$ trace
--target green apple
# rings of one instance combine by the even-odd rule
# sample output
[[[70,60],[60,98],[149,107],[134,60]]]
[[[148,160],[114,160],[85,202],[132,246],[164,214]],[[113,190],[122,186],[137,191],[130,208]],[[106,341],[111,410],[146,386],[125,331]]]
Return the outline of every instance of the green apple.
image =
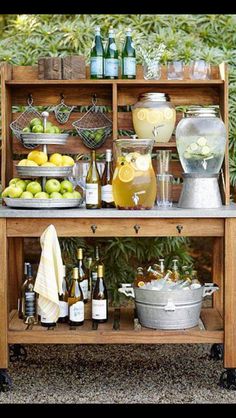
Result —
[[[52,192],[49,197],[53,199],[58,199],[62,198],[62,194],[58,192]]]
[[[27,185],[26,190],[27,191],[31,192],[34,195],[42,191],[42,188],[40,184],[36,181],[32,181]]]
[[[26,133],[30,133],[31,132],[30,127],[26,126],[28,127],[23,128],[22,132]]]
[[[33,180],[31,180],[27,179],[25,181],[24,179],[26,186]]]
[[[30,122],[30,127],[32,130],[33,126],[38,125],[42,125],[42,123],[41,119],[37,118],[33,118]]]
[[[24,191],[20,197],[20,198],[25,199],[32,199],[33,198],[33,194],[32,193],[28,191]]]
[[[43,133],[44,131],[43,126],[41,125],[34,125],[32,128],[32,132],[35,133]]]
[[[81,192],[79,192],[75,190],[74,192],[73,190],[73,194],[74,198],[76,198],[80,199],[82,197],[80,193]]]
[[[34,198],[41,199],[47,199],[49,198],[49,194],[45,192],[39,192],[35,194]]]
[[[16,182],[16,186],[19,187],[21,187],[23,192],[26,190],[26,184],[24,180],[20,180]]]
[[[54,192],[59,192],[61,187],[60,182],[56,179],[50,179],[49,181],[48,179],[45,185],[45,189],[48,194],[50,194]]]
[[[72,193],[73,191],[73,184],[68,180],[63,180],[60,185],[60,192],[63,194],[67,192],[68,192]]]
[[[9,185],[9,186],[13,185],[17,185],[15,184],[22,179],[19,178],[14,178],[10,180]]]
[[[21,195],[23,191],[22,188],[15,185],[10,185],[12,186],[9,186],[8,196],[11,198],[19,198]]]
[[[65,192],[62,196],[63,198],[70,199],[74,199],[74,194],[70,192]]]
[[[9,197],[9,193],[8,195],[9,191],[9,190],[11,186],[8,186],[8,187],[4,189],[2,193],[2,197]]]
[[[61,131],[59,127],[54,125],[54,127],[53,125],[55,133],[61,133]]]

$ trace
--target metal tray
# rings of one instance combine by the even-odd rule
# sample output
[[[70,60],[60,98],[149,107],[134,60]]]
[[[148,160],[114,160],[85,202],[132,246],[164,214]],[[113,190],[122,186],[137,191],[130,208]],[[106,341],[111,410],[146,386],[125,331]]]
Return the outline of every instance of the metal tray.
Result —
[[[7,206],[16,208],[29,209],[39,209],[70,208],[78,207],[82,206],[84,200],[83,198],[79,199],[49,199],[38,199],[34,198],[32,199],[10,198],[3,198]]]
[[[27,166],[16,166],[17,174],[22,177],[67,177],[72,175],[73,167],[74,166],[57,167]]]
[[[37,145],[62,145],[66,144],[66,141],[69,135],[68,133],[55,134],[45,133],[21,133],[20,135],[23,142],[23,144],[30,145],[28,144]]]

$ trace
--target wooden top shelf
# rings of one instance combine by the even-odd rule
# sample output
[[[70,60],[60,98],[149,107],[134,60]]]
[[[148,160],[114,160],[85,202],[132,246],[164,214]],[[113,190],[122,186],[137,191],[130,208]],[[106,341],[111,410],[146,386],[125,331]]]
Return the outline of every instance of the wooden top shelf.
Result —
[[[119,79],[113,80],[108,80],[104,79],[98,80],[85,79],[73,80],[29,80],[16,80],[6,81],[6,85],[15,86],[20,85],[35,85],[39,86],[50,85],[60,85],[64,86],[75,85],[95,85],[99,84],[116,85],[126,85],[130,86],[143,85],[159,85],[163,86],[168,85],[173,86],[177,86],[181,85],[186,86],[193,86],[216,85],[221,85],[225,82],[219,79],[217,80],[193,80],[189,79],[179,80],[163,80],[165,79],[157,80],[146,80],[142,79],[128,80]]]
[[[133,309],[127,308],[122,308],[120,314],[120,328],[116,330],[113,328],[114,320],[114,309],[110,310],[108,323],[99,324],[97,330],[92,329],[92,324],[91,320],[85,320],[84,325],[70,330],[69,324],[57,324],[56,328],[50,331],[40,325],[33,326],[33,329],[26,329],[26,325],[22,320],[18,318],[17,311],[11,311],[8,335],[8,342],[12,344],[19,343],[29,344],[34,343],[51,344],[70,344],[74,343],[87,344],[111,344],[133,343],[137,344],[178,343],[218,343],[223,342],[223,329],[222,318],[216,309],[208,308],[202,310],[202,322],[197,327],[180,330],[156,330],[148,328],[135,329],[134,324]]]

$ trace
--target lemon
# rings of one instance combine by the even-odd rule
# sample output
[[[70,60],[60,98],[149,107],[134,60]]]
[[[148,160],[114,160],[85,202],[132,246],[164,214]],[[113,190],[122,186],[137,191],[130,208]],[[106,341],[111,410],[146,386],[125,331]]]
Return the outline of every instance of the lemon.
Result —
[[[62,166],[73,166],[75,163],[72,157],[66,155],[62,155]]]
[[[119,171],[119,175],[118,175],[121,182],[125,182],[125,183],[129,182],[133,180],[134,176],[135,173],[133,168],[129,165],[128,164],[121,166],[121,167]]]
[[[47,167],[55,167],[56,165],[50,162],[47,162],[43,164],[40,166]]]
[[[143,108],[145,109],[140,109],[137,113],[137,118],[142,121],[146,119],[147,111],[147,109]]]
[[[138,287],[141,287],[145,285],[146,284],[142,281],[139,281],[138,283]]]
[[[163,120],[163,113],[161,111],[155,110],[149,110],[147,114],[147,121],[152,124],[161,123]]]
[[[59,153],[55,153],[51,155],[49,159],[49,161],[57,166],[61,166],[62,164],[62,155]]]
[[[140,155],[136,160],[135,164],[137,169],[141,171],[147,171],[149,169],[149,165],[150,159],[149,160],[148,156],[142,155]]]
[[[41,165],[48,161],[48,159],[47,154],[46,154],[42,151],[41,151],[34,150],[29,153],[27,159],[33,161],[39,165]]]
[[[164,112],[164,119],[168,120],[172,119],[173,115],[173,110],[168,108],[169,109],[165,109]]]
[[[204,146],[201,151],[202,154],[204,155],[208,155],[210,152],[210,148],[208,146]]]
[[[196,151],[198,149],[198,145],[196,143],[192,143],[190,144],[190,148],[192,151]]]
[[[125,160],[129,163],[133,160],[137,160],[135,159],[137,158],[141,155],[140,154],[139,152],[132,152],[130,153],[125,156]]]
[[[25,159],[21,160],[18,164],[18,166],[38,166],[38,164],[33,161]]]

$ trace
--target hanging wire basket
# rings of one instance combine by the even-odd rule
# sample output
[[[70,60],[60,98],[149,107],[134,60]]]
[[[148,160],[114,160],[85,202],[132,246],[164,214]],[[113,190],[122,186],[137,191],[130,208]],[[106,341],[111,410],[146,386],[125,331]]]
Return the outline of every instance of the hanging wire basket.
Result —
[[[95,149],[101,147],[112,132],[112,123],[111,119],[99,110],[96,105],[96,100],[94,99],[92,100],[93,106],[78,120],[71,124],[76,130],[78,134],[81,138],[83,142],[87,147],[91,149]]]
[[[59,104],[53,108],[53,111],[55,115],[56,120],[61,124],[65,124],[68,121],[71,114],[71,113],[76,106],[69,106],[65,104],[64,100],[64,96],[65,95],[61,94],[61,100]]]
[[[32,119],[37,118],[38,118],[43,121],[43,119],[41,115],[36,109],[33,105],[33,99],[31,95],[28,99],[27,103],[28,105],[25,111],[14,121],[10,124],[10,127],[14,134],[21,142],[25,148],[30,149],[36,148],[39,145],[35,144],[25,144],[22,138],[22,134],[24,134],[23,129],[27,127]]]

